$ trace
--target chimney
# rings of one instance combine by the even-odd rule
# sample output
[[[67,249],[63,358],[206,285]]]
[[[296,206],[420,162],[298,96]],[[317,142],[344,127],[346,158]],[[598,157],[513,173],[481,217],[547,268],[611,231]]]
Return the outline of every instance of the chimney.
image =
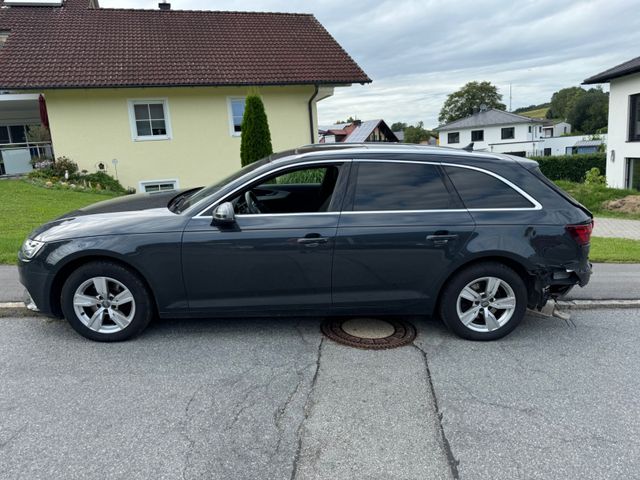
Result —
[[[165,10],[167,11],[171,9],[171,4],[163,1],[158,4],[159,9],[161,10]]]

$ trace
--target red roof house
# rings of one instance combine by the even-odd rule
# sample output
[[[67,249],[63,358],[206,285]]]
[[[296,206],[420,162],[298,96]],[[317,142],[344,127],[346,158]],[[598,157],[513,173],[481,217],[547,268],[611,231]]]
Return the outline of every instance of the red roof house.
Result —
[[[44,95],[56,156],[67,155],[88,171],[101,163],[115,175],[114,158],[120,179],[127,185],[143,190],[170,183],[176,186],[190,186],[228,173],[239,166],[239,125],[247,92],[254,89],[263,97],[276,150],[311,142],[316,138],[316,102],[331,95],[335,87],[372,81],[318,21],[311,14],[173,10],[163,3],[158,10],[100,8],[96,0],[0,0],[0,93],[0,152],[4,138],[15,148],[26,139],[10,131],[41,122],[33,95]]]

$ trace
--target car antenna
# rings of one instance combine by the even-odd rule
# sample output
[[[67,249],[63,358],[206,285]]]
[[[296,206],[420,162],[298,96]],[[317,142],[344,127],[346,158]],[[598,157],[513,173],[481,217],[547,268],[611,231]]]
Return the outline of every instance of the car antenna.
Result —
[[[466,146],[461,149],[467,151],[469,152],[471,152],[473,151],[474,143],[473,141]]]

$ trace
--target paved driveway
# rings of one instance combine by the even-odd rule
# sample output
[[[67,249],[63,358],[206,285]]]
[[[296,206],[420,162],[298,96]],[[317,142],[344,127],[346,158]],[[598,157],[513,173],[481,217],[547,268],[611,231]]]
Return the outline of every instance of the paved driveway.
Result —
[[[414,346],[379,352],[350,349],[322,339],[318,329],[319,320],[221,320],[159,321],[136,341],[118,344],[97,344],[79,338],[64,322],[39,319],[0,319],[0,469],[2,479],[101,478],[341,479],[346,478],[396,479],[487,478],[633,478],[640,469],[640,378],[637,374],[640,352],[637,346],[638,311],[576,311],[573,324],[554,319],[528,318],[518,330],[501,342],[470,343],[453,337],[436,321],[416,319],[419,335]]]
[[[623,238],[640,240],[640,220],[633,220],[614,218],[597,217],[595,220],[595,224],[593,234],[595,236],[604,237]]]

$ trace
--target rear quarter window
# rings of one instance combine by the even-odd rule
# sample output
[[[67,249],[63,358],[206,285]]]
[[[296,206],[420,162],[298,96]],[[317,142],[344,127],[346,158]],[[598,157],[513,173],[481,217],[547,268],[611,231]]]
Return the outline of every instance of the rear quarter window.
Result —
[[[454,185],[466,207],[470,209],[507,208],[533,208],[534,206],[530,201],[510,186],[501,180],[493,176],[486,173],[468,168],[445,166],[445,170]]]

